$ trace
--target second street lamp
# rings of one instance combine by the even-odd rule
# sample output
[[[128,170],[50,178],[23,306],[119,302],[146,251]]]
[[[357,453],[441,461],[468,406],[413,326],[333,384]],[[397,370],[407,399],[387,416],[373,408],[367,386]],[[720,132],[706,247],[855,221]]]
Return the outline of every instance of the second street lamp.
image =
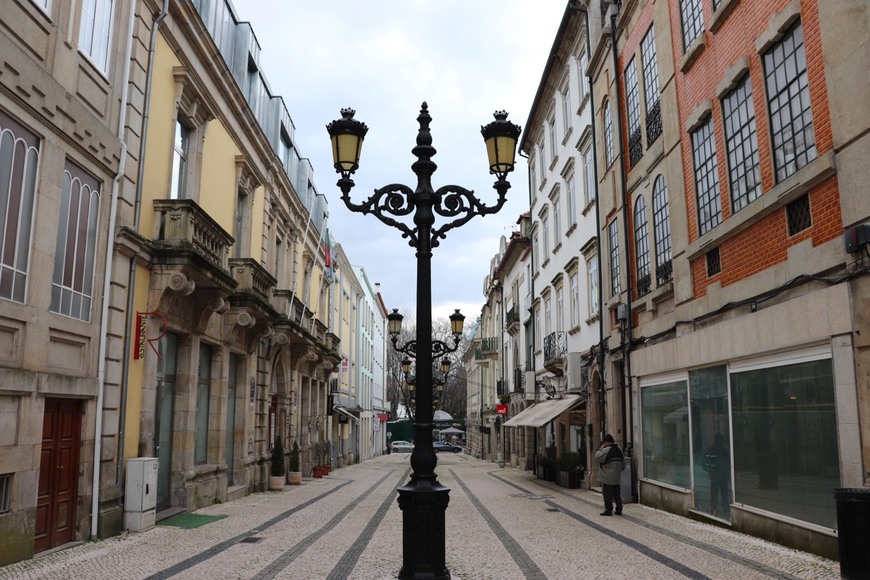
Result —
[[[437,461],[432,444],[433,418],[433,359],[451,351],[446,343],[432,340],[431,260],[433,248],[437,247],[448,231],[464,224],[476,216],[496,213],[503,207],[510,184],[505,177],[514,169],[514,159],[520,128],[507,120],[507,112],[497,110],[494,121],[480,129],[486,144],[490,171],[497,179],[493,186],[499,196],[494,205],[485,205],[470,190],[453,184],[433,189],[431,178],[437,167],[432,158],[435,154],[429,127],[431,120],[425,101],[417,118],[419,128],[413,153],[417,158],[410,168],[417,177],[416,189],[397,183],[378,188],[364,203],[353,203],[349,196],[354,183],[350,176],[358,169],[362,142],[368,130],[365,124],[354,119],[354,109],[341,109],[342,118],[326,125],[332,144],[335,171],[341,175],[337,184],[342,193],[342,200],[351,211],[375,216],[382,222],[399,230],[416,250],[417,266],[417,339],[398,350],[417,359],[417,407],[415,417],[415,444],[410,460],[413,471],[409,482],[399,489],[399,506],[403,513],[403,563],[398,578],[449,579],[445,558],[445,515],[450,490],[439,483],[434,472]],[[395,346],[401,326],[401,315],[395,310],[388,318],[390,333]],[[455,340],[454,351],[458,346],[464,317],[457,311],[450,319]],[[438,228],[434,227],[436,214],[446,220]],[[400,220],[412,215],[412,224]]]

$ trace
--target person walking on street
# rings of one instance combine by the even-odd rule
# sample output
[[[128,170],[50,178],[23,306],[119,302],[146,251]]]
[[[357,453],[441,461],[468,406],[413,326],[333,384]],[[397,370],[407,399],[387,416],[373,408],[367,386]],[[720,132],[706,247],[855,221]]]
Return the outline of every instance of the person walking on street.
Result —
[[[600,465],[600,479],[604,500],[605,511],[599,515],[610,516],[614,513],[613,507],[614,499],[616,504],[615,515],[622,515],[623,504],[621,496],[620,482],[624,461],[624,456],[622,451],[616,443],[612,435],[605,434],[602,445],[597,451],[595,456]]]

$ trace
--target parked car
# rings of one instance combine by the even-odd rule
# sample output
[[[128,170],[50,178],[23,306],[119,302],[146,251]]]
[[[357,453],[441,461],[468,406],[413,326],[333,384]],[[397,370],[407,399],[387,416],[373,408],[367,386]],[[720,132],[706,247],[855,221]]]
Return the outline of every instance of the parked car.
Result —
[[[443,451],[456,453],[461,451],[464,449],[460,446],[444,441],[434,441],[433,444],[434,451],[437,453]]]
[[[411,453],[414,447],[414,444],[408,441],[397,440],[390,443],[390,449],[391,453]]]

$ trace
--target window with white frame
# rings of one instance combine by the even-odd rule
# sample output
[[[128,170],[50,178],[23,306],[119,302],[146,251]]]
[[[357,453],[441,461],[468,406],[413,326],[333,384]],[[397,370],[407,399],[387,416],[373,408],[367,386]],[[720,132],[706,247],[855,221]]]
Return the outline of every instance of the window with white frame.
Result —
[[[712,124],[712,119],[708,118],[701,127],[691,133],[695,178],[697,210],[699,235],[703,235],[722,222],[721,204],[719,197],[719,187],[717,162]]]
[[[654,27],[652,24],[641,42],[641,52],[646,110],[646,124],[647,148],[662,134],[661,106],[659,92],[659,79],[657,69],[657,54],[655,44],[655,34]]]
[[[590,148],[583,153],[584,173],[586,182],[585,193],[585,205],[588,206],[594,202],[596,189],[593,153],[592,149]]]
[[[538,172],[540,176],[540,180],[539,187],[543,186],[546,181],[546,171],[544,155],[544,146],[543,135],[537,144]]]
[[[191,130],[185,124],[180,121],[176,121],[176,128],[173,146],[173,158],[170,191],[170,199],[181,199],[186,197],[186,188]]]
[[[774,161],[777,183],[782,181],[817,157],[808,79],[802,24],[798,20],[763,57],[764,64]]]
[[[541,216],[541,225],[542,259],[545,260],[549,259],[550,255],[550,237],[549,218],[546,213]]]
[[[536,230],[533,234],[533,242],[532,246],[533,256],[533,265],[534,273],[538,272],[540,268],[541,253],[540,248],[540,238],[539,234]]]
[[[672,276],[671,243],[668,196],[667,188],[663,176],[659,175],[655,180],[653,191],[653,229],[655,238],[656,258],[656,274],[657,284],[661,284],[670,280]]]
[[[579,302],[580,298],[579,293],[579,284],[578,275],[576,270],[569,275],[570,294],[571,292],[570,301],[570,325],[572,329],[580,325],[579,308]]]
[[[543,312],[543,330],[544,336],[548,336],[552,332],[551,313],[551,299],[548,293],[543,300],[544,307]]]
[[[635,203],[634,220],[636,271],[636,282],[638,297],[650,292],[651,286],[650,259],[648,232],[648,222],[646,212],[646,204],[643,196],[638,196]]]
[[[553,224],[553,247],[556,248],[561,242],[561,210],[560,197],[555,197],[552,202]]]
[[[687,49],[698,36],[703,33],[703,13],[701,0],[680,0],[680,10],[682,27],[683,49]]]
[[[611,106],[609,101],[606,101],[604,106],[603,119],[604,133],[605,157],[606,165],[609,167],[613,162],[615,157],[614,144],[614,134],[611,111]]]
[[[5,232],[0,238],[0,298],[24,303],[29,264],[39,158],[39,140],[37,136],[0,111],[0,231]]]
[[[536,168],[536,157],[534,152],[528,161],[530,173],[530,186],[533,193],[538,184],[538,176]]]
[[[578,84],[579,88],[579,97],[581,101],[586,97],[589,91],[588,86],[588,80],[586,75],[588,67],[588,54],[584,51],[580,56],[578,62],[578,76],[579,80]]]
[[[588,318],[593,318],[598,315],[599,305],[599,268],[597,255],[593,254],[587,258],[586,262],[587,266],[587,275],[588,305],[589,311]]]
[[[569,228],[577,223],[576,215],[577,211],[576,203],[575,180],[575,175],[573,171],[565,178],[566,192],[566,197],[567,209],[566,207]]]
[[[547,132],[549,143],[549,160],[551,164],[557,156],[556,145],[556,136],[555,119],[555,115],[552,115],[547,122]]]
[[[562,329],[565,321],[564,316],[564,293],[562,284],[560,283],[555,289],[555,317],[553,326],[556,331]]]
[[[618,220],[614,220],[607,225],[608,231],[610,266],[611,296],[617,296],[621,291],[620,268],[619,250],[618,229]]]
[[[728,164],[730,190],[733,214],[737,212],[759,197],[761,193],[761,185],[758,147],[756,134],[755,115],[752,94],[751,79],[747,73],[737,87],[722,99],[722,108]]]
[[[32,0],[36,5],[43,9],[46,13],[50,13],[51,9],[51,0]]]
[[[561,100],[563,123],[564,135],[568,135],[572,127],[572,115],[570,94],[569,85],[566,79],[566,82],[561,92]]]
[[[112,17],[114,0],[83,0],[82,4],[79,40],[79,48],[103,73],[108,71],[109,43],[111,33]]]
[[[67,159],[63,177],[52,288],[51,311],[84,321],[90,320],[98,227],[101,194],[99,182],[71,161]]]
[[[542,343],[543,338],[541,334],[541,316],[540,305],[536,305],[534,312],[535,343],[535,350],[540,350]]]

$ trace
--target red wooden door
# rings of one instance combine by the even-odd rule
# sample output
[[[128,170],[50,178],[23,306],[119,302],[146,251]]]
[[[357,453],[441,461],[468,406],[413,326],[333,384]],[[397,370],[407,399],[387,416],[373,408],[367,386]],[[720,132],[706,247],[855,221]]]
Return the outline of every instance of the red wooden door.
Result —
[[[34,552],[40,552],[72,541],[75,536],[75,525],[79,455],[81,436],[81,402],[76,400],[46,399],[45,406],[38,492]]]

